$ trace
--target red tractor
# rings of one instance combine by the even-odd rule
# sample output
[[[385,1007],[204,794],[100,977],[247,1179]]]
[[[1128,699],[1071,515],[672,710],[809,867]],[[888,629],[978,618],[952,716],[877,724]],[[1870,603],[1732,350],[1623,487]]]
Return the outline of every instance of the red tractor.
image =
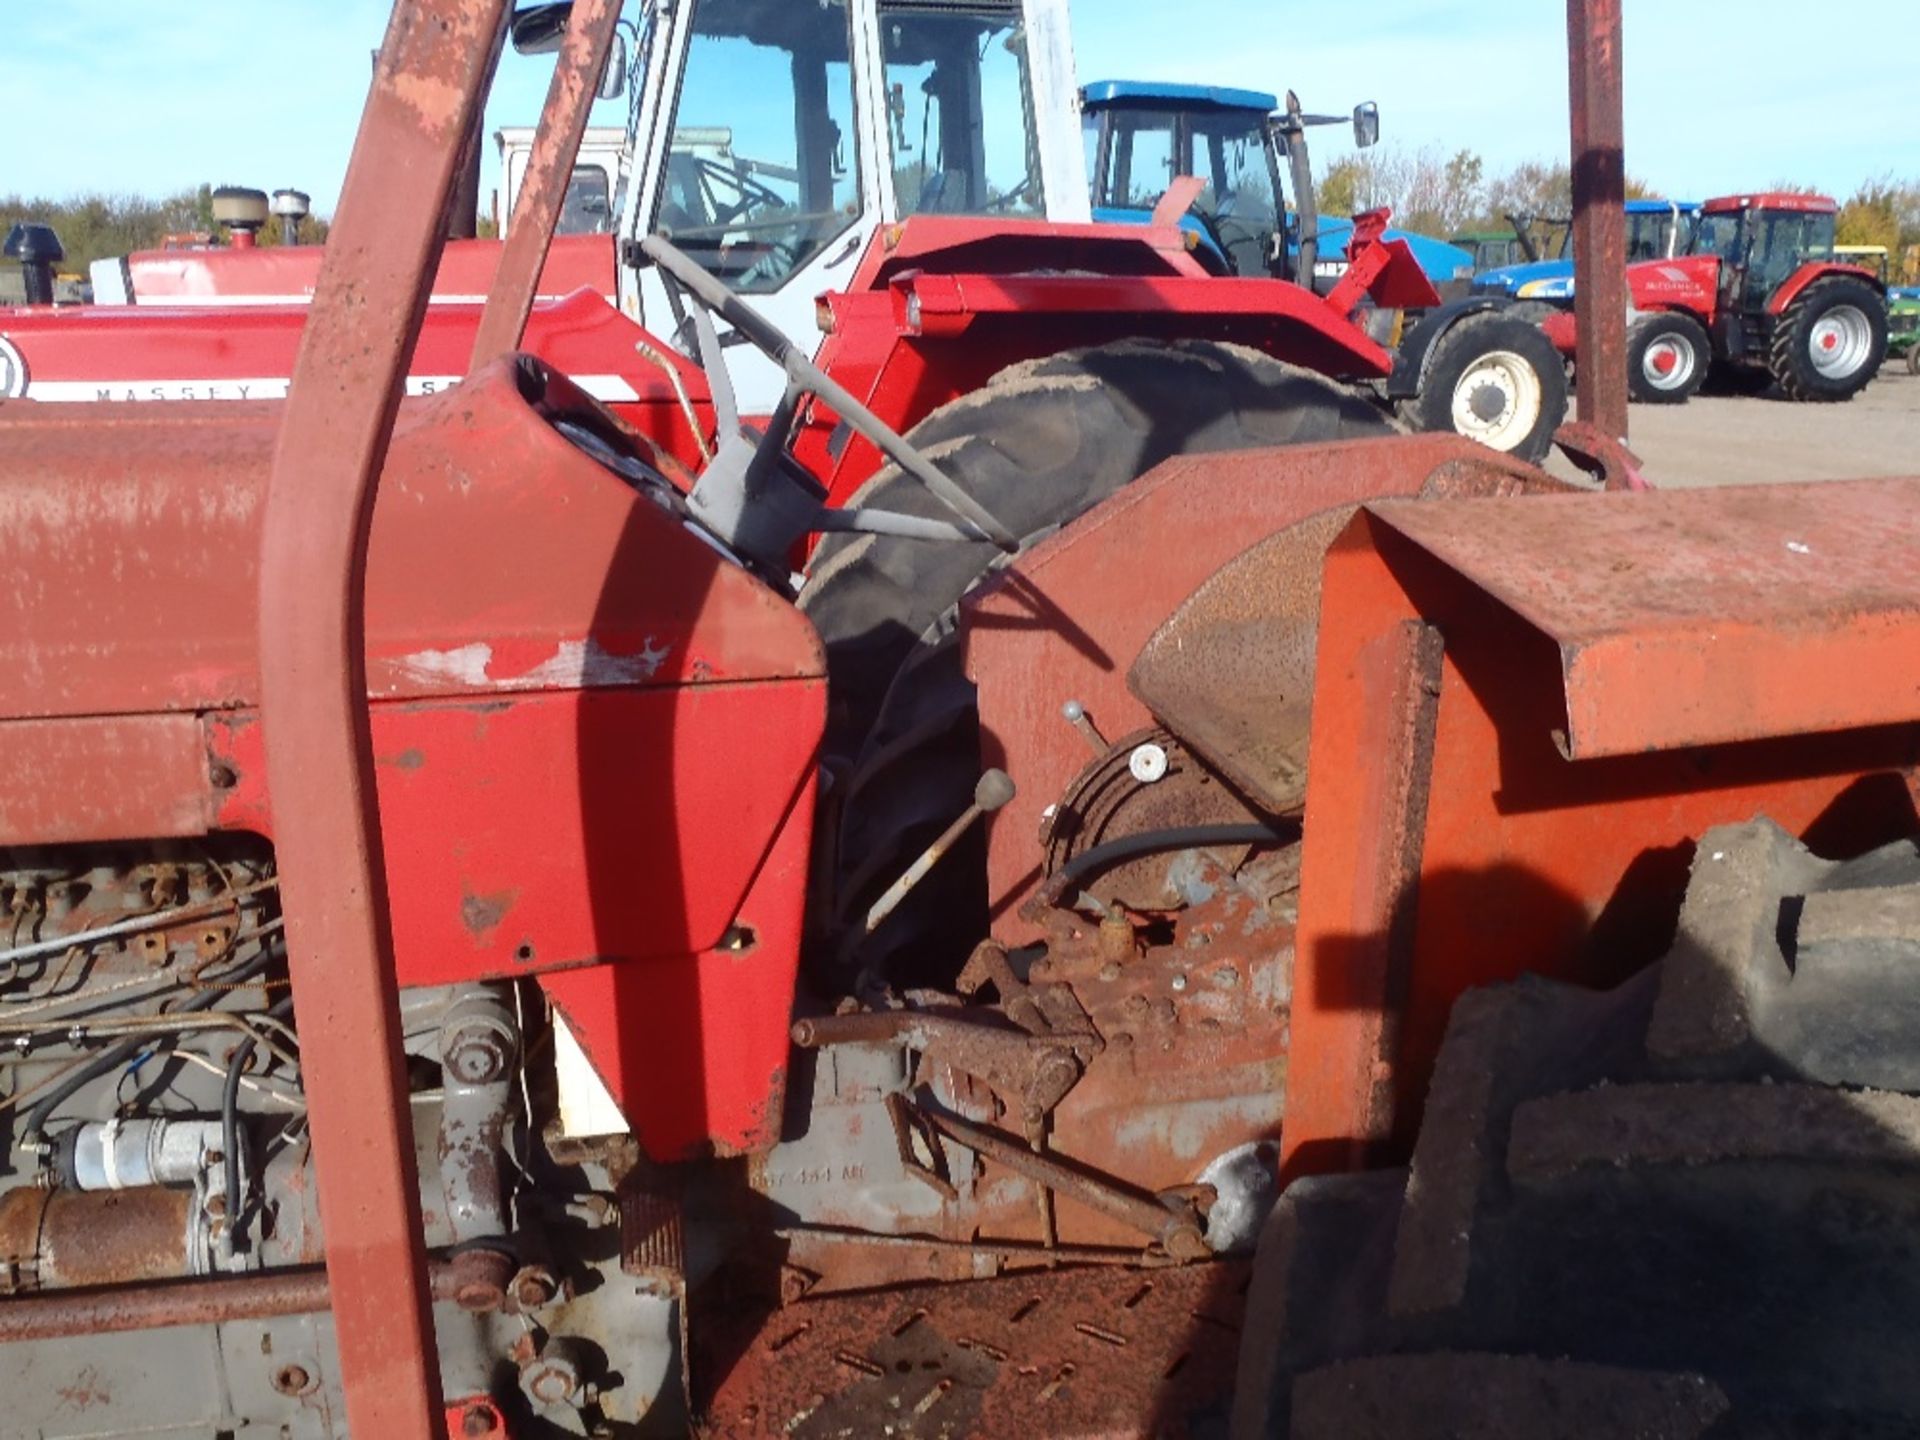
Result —
[[[1835,261],[1836,204],[1831,198],[1789,192],[1713,198],[1702,206],[1687,253],[1672,259],[1640,262],[1627,267],[1632,310],[1628,334],[1628,385],[1633,399],[1649,403],[1681,403],[1697,392],[1715,365],[1775,385],[1793,401],[1848,401],[1874,378],[1886,356],[1889,336],[1885,284],[1871,270]],[[1564,355],[1573,355],[1573,328],[1570,307],[1546,318],[1546,329]],[[1572,281],[1567,279],[1562,294],[1536,294],[1529,297],[1571,307]]]
[[[1586,493],[1455,437],[1393,434],[1318,376],[1246,374],[1224,346],[1112,347],[1024,364],[900,437],[670,242],[639,242],[705,358],[719,441],[695,471],[520,344],[543,248],[508,248],[465,377],[439,394],[405,397],[460,153],[500,44],[506,0],[398,0],[285,402],[0,406],[0,776],[0,1378],[0,1434],[50,1440],[177,1434],[376,1440],[740,1437],[1168,1436],[1904,1434],[1920,1412],[1902,1319],[1914,1313],[1920,751],[1909,662],[1920,642],[1920,481],[1655,494]],[[550,236],[613,7],[575,4],[517,233]],[[723,325],[789,379],[764,427],[741,421],[718,338]],[[852,300],[918,302],[921,326],[990,324],[991,303],[935,284]],[[1617,11],[1596,0],[1570,23],[1589,90],[1619,48]],[[1218,444],[1130,474],[1155,414]],[[891,462],[841,505],[807,444]]]

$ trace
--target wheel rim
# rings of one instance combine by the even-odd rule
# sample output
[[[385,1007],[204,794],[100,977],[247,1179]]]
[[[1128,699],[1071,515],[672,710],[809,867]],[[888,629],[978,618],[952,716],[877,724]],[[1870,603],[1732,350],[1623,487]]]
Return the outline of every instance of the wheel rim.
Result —
[[[1518,448],[1537,426],[1544,404],[1541,382],[1530,363],[1513,351],[1493,351],[1475,360],[1456,382],[1450,410],[1455,431],[1503,453]]]
[[[1643,378],[1651,388],[1664,392],[1684,390],[1691,383],[1698,364],[1695,348],[1679,334],[1666,333],[1656,337],[1644,350],[1641,365]]]
[[[1866,364],[1871,353],[1873,334],[1871,324],[1863,311],[1853,305],[1839,305],[1825,312],[1816,319],[1809,334],[1809,352],[1812,365],[1819,374],[1830,379],[1845,379],[1855,374]]]

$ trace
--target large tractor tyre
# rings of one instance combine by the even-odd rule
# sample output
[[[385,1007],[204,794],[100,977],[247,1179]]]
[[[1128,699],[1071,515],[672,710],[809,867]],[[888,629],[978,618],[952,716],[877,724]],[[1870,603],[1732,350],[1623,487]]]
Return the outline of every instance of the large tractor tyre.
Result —
[[[1470,993],[1457,1004],[1433,1078],[1411,1169],[1303,1180],[1288,1188],[1262,1236],[1250,1291],[1232,1437],[1589,1440],[1920,1435],[1920,1368],[1911,1363],[1909,1331],[1920,1306],[1920,899],[1920,849],[1906,841],[1845,865],[1826,863],[1764,820],[1710,832],[1698,849],[1674,947],[1663,962],[1610,994],[1534,979]]]
[[[971,801],[980,770],[976,701],[951,634],[958,601],[1000,563],[987,545],[939,544],[865,535],[829,538],[818,551],[799,602],[827,643],[830,678],[829,751],[840,771],[815,859],[829,870],[821,882],[834,896],[832,935],[816,945],[814,970],[823,988],[844,988],[861,971],[921,983],[949,982],[984,914],[984,840],[977,825],[855,956],[849,940],[872,903]],[[1126,342],[1022,363],[922,421],[909,438],[1031,545],[1173,455],[1380,436],[1398,428],[1376,403],[1325,378],[1242,348],[1210,342]],[[889,468],[864,485],[854,500],[918,514],[937,514],[936,504],[916,482]],[[911,974],[894,960],[911,955]]]
[[[1885,300],[1871,285],[1845,275],[1817,281],[1795,299],[1778,321],[1768,355],[1768,369],[1786,397],[1797,401],[1836,402],[1850,400],[1876,376],[1887,354],[1888,330]]]
[[[1682,404],[1699,391],[1707,376],[1712,360],[1711,342],[1705,329],[1691,317],[1677,313],[1651,313],[1636,318],[1627,331],[1628,389],[1631,400],[1653,404]]]
[[[1421,430],[1456,433],[1533,464],[1544,459],[1567,412],[1569,391],[1565,362],[1541,329],[1506,312],[1469,315],[1442,336],[1424,371],[1418,394],[1403,405],[1401,414]]]
[[[1128,341],[1023,362],[1000,373],[988,385],[935,411],[909,432],[908,438],[1018,536],[1037,540],[1174,455],[1337,440],[1392,432],[1392,423],[1372,400],[1316,374],[1241,347],[1211,342],[1157,343]],[[829,755],[857,758],[894,673],[918,644],[1000,557],[990,545],[931,542],[865,534],[828,536],[817,548],[798,602],[826,642],[830,676]],[[889,465],[860,488],[850,501],[920,516],[948,518],[946,510],[915,480]]]

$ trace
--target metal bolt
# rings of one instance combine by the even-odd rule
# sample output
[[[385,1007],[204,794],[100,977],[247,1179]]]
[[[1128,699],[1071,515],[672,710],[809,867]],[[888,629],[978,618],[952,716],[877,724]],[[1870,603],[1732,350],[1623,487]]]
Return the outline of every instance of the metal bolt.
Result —
[[[1176,974],[1171,978],[1170,985],[1175,992],[1184,992],[1188,986],[1188,980],[1185,974]]]
[[[302,1365],[290,1363],[279,1368],[272,1377],[271,1385],[279,1393],[289,1396],[297,1396],[307,1393],[314,1385],[312,1374]]]
[[[564,1404],[580,1390],[582,1379],[578,1368],[563,1350],[551,1346],[543,1354],[522,1366],[519,1377],[522,1392],[538,1405]]]
[[[1135,780],[1143,784],[1153,784],[1164,778],[1168,771],[1169,763],[1167,753],[1160,745],[1149,742],[1140,745],[1134,749],[1129,758],[1129,770]]]
[[[463,1434],[476,1440],[480,1437],[495,1433],[498,1428],[498,1418],[491,1406],[477,1404],[466,1407],[462,1417],[462,1428]]]
[[[1084,706],[1077,700],[1068,700],[1062,707],[1062,715],[1086,740],[1097,756],[1103,756],[1109,748],[1108,743],[1087,713]]]
[[[557,1297],[559,1287],[551,1271],[543,1266],[525,1266],[517,1273],[511,1284],[512,1293],[518,1307],[523,1311],[541,1308]]]

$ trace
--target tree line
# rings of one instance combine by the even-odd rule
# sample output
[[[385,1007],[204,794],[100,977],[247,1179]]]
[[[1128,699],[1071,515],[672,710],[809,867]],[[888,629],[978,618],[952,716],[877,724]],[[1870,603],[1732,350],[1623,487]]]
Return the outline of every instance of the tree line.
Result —
[[[66,257],[59,268],[66,272],[83,274],[94,260],[162,247],[169,235],[220,235],[212,211],[213,186],[205,183],[197,188],[161,198],[132,195],[89,194],[60,200],[11,194],[0,196],[0,235],[17,222],[32,221],[50,224],[59,236]],[[316,243],[325,239],[327,222],[311,215],[300,223],[300,243]],[[275,219],[259,232],[260,245],[280,244],[280,222]]]
[[[1483,158],[1473,151],[1387,145],[1341,158],[1329,166],[1319,188],[1320,208],[1327,214],[1349,214],[1383,205],[1392,207],[1396,224],[1411,231],[1444,237],[1476,230],[1506,230],[1509,216],[1567,217],[1571,211],[1571,178],[1568,165],[1537,161],[1520,164],[1503,173],[1489,174]],[[1896,257],[1920,243],[1920,179],[1885,175],[1864,181],[1842,201],[1838,220],[1839,244],[1886,246]],[[1649,198],[1659,194],[1641,178],[1627,177],[1628,198]],[[1812,187],[1777,180],[1766,189],[1812,193]]]

